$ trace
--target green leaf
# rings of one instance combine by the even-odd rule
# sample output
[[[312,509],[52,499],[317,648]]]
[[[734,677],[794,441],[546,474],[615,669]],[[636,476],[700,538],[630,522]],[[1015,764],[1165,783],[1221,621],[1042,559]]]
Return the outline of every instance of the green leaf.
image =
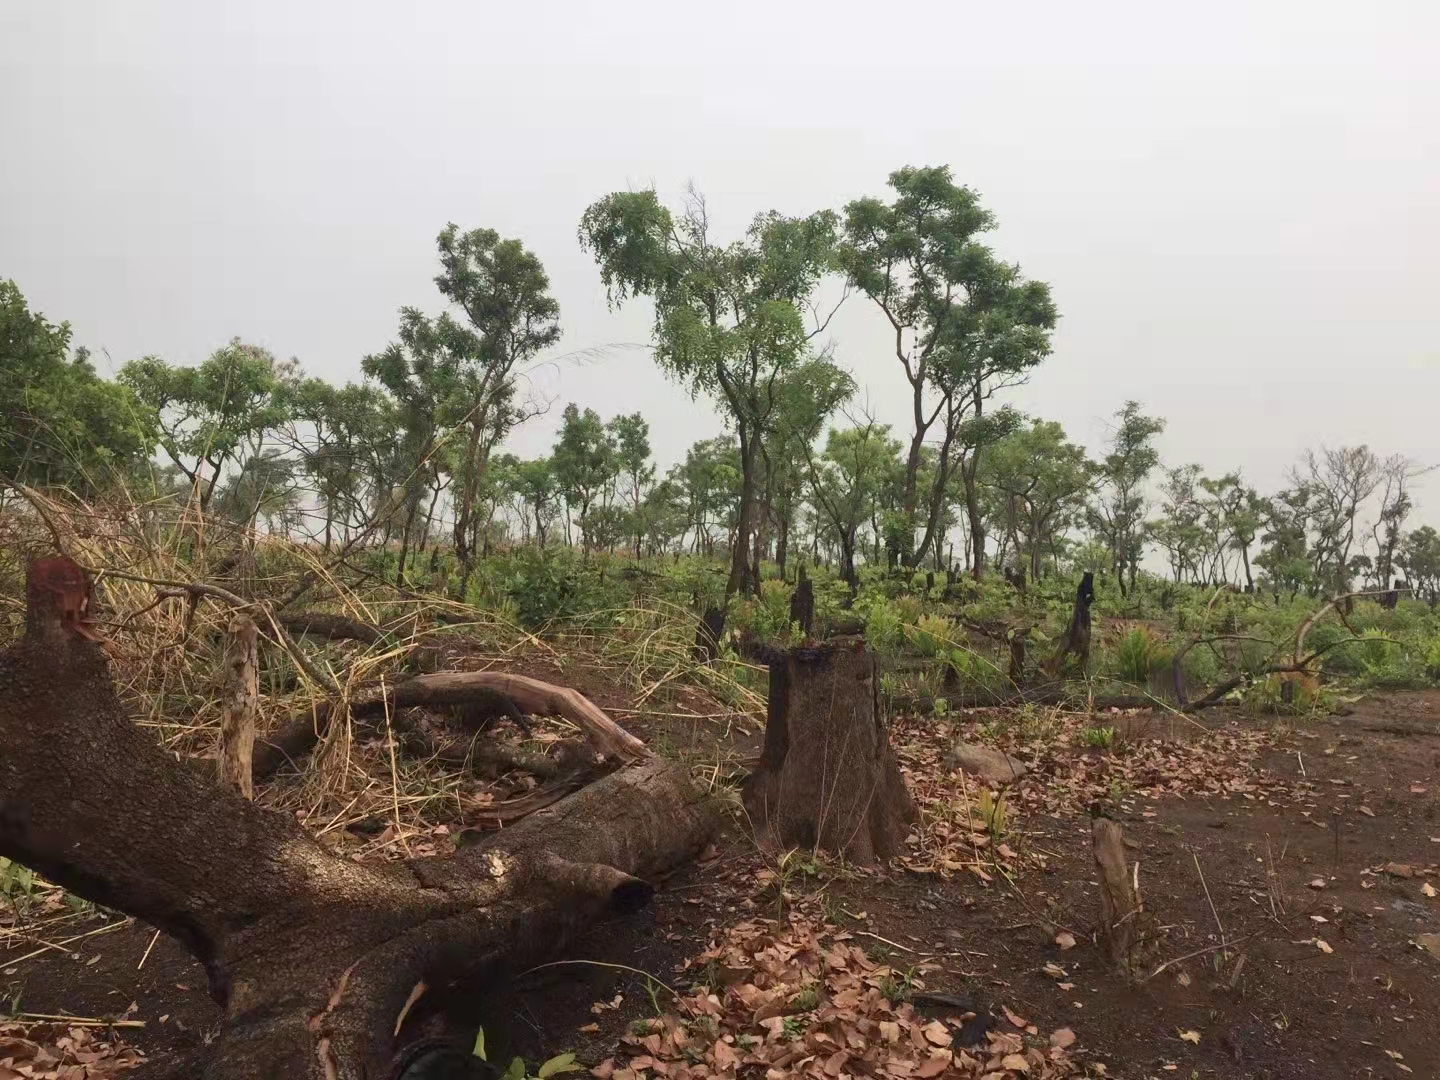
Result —
[[[526,1080],[526,1067],[523,1058],[519,1057],[514,1057],[503,1075],[501,1080]]]
[[[575,1054],[571,1052],[566,1052],[551,1058],[540,1066],[538,1073],[539,1080],[544,1080],[557,1074],[581,1071],[581,1067],[575,1061]]]
[[[478,1029],[472,1053],[473,1056],[483,1061],[487,1059],[485,1043],[485,1035],[483,1027]]]

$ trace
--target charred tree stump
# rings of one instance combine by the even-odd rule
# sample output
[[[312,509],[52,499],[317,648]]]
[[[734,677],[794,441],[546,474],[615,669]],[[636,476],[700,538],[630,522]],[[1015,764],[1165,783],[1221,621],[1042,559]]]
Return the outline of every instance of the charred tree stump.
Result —
[[[768,721],[762,757],[742,789],[744,805],[759,844],[770,850],[798,847],[822,849],[864,865],[899,855],[917,813],[888,740],[875,657],[862,643],[836,642],[797,648],[771,662]]]
[[[1087,664],[1091,637],[1091,619],[1090,608],[1094,599],[1094,573],[1085,572],[1078,587],[1071,621],[1059,649],[1050,662],[1049,667],[1052,674],[1059,674],[1069,656],[1076,656],[1083,672]]]
[[[258,700],[258,656],[256,623],[246,615],[235,614],[228,625],[224,659],[225,682],[219,753],[219,773],[221,782],[248,800],[253,798],[252,762]]]
[[[797,586],[790,600],[789,616],[790,622],[799,625],[803,636],[808,639],[813,636],[813,629],[815,602],[813,583],[807,576],[802,563],[798,572]]]
[[[725,607],[706,607],[697,627],[696,637],[693,649],[693,656],[698,663],[708,663],[718,657],[720,649],[719,644],[723,631],[726,615]]]
[[[173,936],[205,966],[212,995],[226,1012],[220,1035],[204,1056],[167,1075],[196,1080],[372,1080],[389,1075],[408,1034],[397,1022],[412,996],[494,978],[516,964],[531,964],[596,918],[646,903],[651,891],[643,879],[667,872],[692,857],[711,837],[715,823],[681,767],[655,758],[612,774],[453,857],[363,866],[328,852],[287,814],[269,810],[222,789],[195,763],[175,760],[127,717],[70,578],[37,575],[33,567],[27,586],[26,632],[0,658],[0,851],[79,896],[145,920]]]

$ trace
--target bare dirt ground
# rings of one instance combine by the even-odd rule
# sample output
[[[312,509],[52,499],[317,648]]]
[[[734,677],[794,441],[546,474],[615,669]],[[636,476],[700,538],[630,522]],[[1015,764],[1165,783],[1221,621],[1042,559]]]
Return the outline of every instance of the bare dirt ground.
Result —
[[[924,816],[907,857],[885,873],[836,866],[801,852],[782,859],[757,852],[736,821],[709,857],[664,885],[652,909],[623,924],[599,927],[567,951],[567,963],[522,974],[503,992],[465,1002],[453,1024],[483,1023],[493,1059],[520,1053],[533,1063],[567,1050],[602,1076],[1078,1075],[1333,1080],[1361,1077],[1440,1077],[1440,937],[1440,809],[1440,691],[1372,696],[1344,716],[1300,722],[1209,711],[1199,720],[1144,714],[1090,716],[984,711],[897,722],[892,735]],[[198,965],[146,926],[71,908],[56,894],[40,898],[26,918],[0,916],[0,984],[7,1010],[33,1019],[0,1032],[0,1077],[106,1075],[104,1054],[90,1073],[42,1065],[25,1074],[2,1065],[22,1035],[52,1048],[75,1024],[43,1017],[83,1017],[86,1039],[121,1039],[156,1057],[201,1045],[219,1020]],[[1122,823],[1151,925],[1147,979],[1137,987],[1118,978],[1093,940],[1099,905],[1090,838],[1094,812]],[[649,714],[599,679],[572,668],[563,674],[662,752],[684,756],[721,797],[759,745],[757,729]],[[945,768],[944,752],[956,735],[1009,748],[1033,769],[1008,791],[998,816],[975,782]],[[1111,727],[1110,747],[1085,729]],[[964,1002],[938,1005],[923,995],[940,993]],[[890,1043],[879,1065],[868,1047]]]

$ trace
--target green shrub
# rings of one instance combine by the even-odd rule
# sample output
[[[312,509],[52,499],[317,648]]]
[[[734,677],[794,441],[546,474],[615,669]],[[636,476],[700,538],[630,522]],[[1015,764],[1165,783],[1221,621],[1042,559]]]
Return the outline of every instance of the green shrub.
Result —
[[[1147,683],[1159,651],[1159,643],[1146,626],[1134,626],[1119,638],[1115,650],[1115,670],[1122,680],[1140,685]]]

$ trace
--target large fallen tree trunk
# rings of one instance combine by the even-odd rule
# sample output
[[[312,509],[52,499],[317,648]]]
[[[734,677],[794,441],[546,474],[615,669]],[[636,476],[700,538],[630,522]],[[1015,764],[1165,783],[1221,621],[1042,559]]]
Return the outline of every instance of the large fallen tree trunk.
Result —
[[[417,987],[441,988],[490,976],[512,964],[532,962],[598,916],[644,903],[651,891],[645,880],[682,864],[710,839],[714,822],[681,767],[654,758],[615,773],[450,857],[363,866],[328,852],[287,815],[263,809],[216,785],[204,769],[174,759],[127,718],[69,572],[36,573],[27,584],[27,633],[0,657],[0,853],[34,869],[81,897],[144,919],[178,939],[203,965],[226,1021],[207,1058],[174,1075],[212,1079],[374,1080],[386,1076],[407,1033],[398,1022]]]
[[[917,813],[888,740],[875,657],[862,642],[835,642],[799,647],[771,657],[767,729],[761,759],[743,787],[744,805],[759,843],[768,849],[821,848],[863,865],[898,855]]]

